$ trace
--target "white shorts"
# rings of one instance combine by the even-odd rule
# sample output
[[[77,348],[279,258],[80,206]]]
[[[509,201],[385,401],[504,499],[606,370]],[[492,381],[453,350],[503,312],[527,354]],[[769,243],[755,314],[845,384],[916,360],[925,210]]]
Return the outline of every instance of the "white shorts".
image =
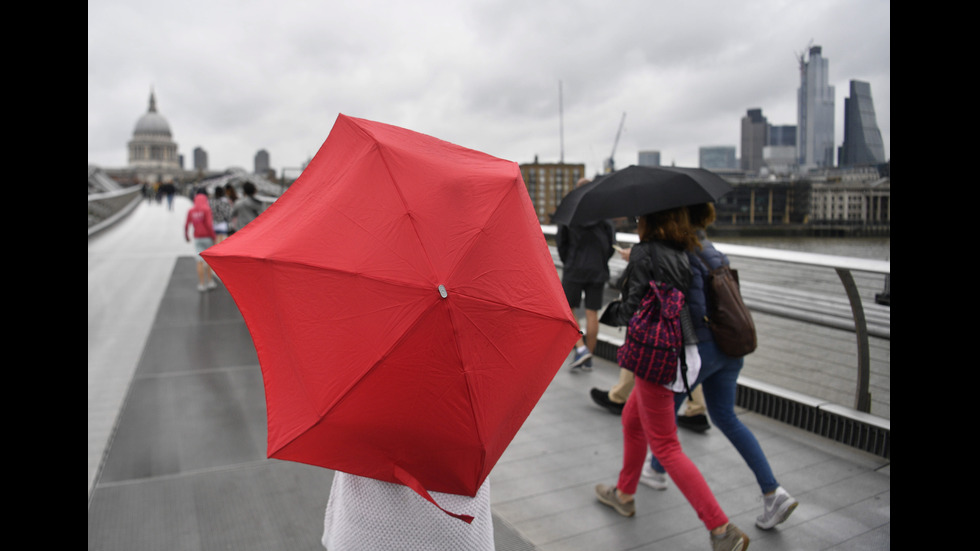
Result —
[[[213,239],[209,237],[203,238],[194,238],[194,242],[195,250],[198,255],[213,245],[214,243]]]

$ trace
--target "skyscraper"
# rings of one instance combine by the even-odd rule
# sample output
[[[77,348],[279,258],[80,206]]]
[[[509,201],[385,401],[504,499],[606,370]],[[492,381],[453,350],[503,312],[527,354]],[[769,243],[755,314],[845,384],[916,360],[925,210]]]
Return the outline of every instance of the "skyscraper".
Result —
[[[877,126],[876,118],[872,100],[870,84],[866,82],[850,80],[850,97],[844,99],[844,141],[840,149],[839,163],[840,167],[882,164],[886,161],[881,134]]]
[[[763,166],[763,148],[768,144],[767,131],[767,121],[760,108],[746,110],[747,114],[742,118],[741,125],[741,169],[749,173],[758,173]]]
[[[798,110],[797,143],[799,164],[801,168],[833,167],[834,158],[834,87],[827,84],[829,79],[828,60],[822,57],[822,47],[813,45],[809,50],[809,57],[806,61],[802,53],[799,58],[801,82],[798,92]]]
[[[195,170],[206,171],[208,170],[208,163],[207,152],[199,146],[193,150],[193,155],[194,163],[193,165]]]
[[[267,151],[261,148],[256,154],[254,158],[254,172],[257,174],[266,174],[270,169],[270,157]]]
[[[737,169],[736,152],[735,146],[703,146],[699,148],[699,167],[710,170],[715,169]]]
[[[638,166],[648,166],[655,167],[660,166],[660,152],[654,150],[638,151]]]
[[[795,150],[797,134],[797,127],[794,125],[770,125],[768,128],[768,137],[766,145],[773,146],[793,146]]]

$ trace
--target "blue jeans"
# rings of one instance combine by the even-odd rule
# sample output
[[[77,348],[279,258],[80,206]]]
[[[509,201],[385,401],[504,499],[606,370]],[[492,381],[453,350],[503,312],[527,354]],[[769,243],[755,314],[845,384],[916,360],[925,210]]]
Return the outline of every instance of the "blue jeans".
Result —
[[[734,411],[737,378],[743,366],[743,358],[732,358],[721,353],[713,341],[698,342],[698,349],[702,364],[700,373],[694,386],[701,383],[708,412],[711,419],[736,448],[754,474],[763,494],[773,491],[779,486],[772,472],[767,459],[753,433],[739,420]],[[675,393],[675,411],[680,408],[687,394]],[[666,472],[654,456],[651,461],[651,468],[660,473]]]

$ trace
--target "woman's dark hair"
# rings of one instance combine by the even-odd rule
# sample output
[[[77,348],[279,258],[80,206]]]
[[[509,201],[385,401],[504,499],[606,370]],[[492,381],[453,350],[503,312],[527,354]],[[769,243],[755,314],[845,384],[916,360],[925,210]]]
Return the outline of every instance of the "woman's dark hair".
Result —
[[[232,202],[237,201],[238,197],[237,193],[233,185],[229,182],[224,185],[227,195]]]
[[[219,186],[215,186],[214,195],[215,198],[219,198],[224,197],[225,193],[225,191],[223,187]]]
[[[691,224],[687,207],[681,207],[673,209],[647,214],[643,216],[645,220],[645,232],[639,236],[641,241],[657,240],[666,242],[688,252],[702,247],[697,237],[695,229]]]
[[[716,220],[716,212],[712,202],[689,206],[688,206],[690,222],[695,228],[706,228]]]

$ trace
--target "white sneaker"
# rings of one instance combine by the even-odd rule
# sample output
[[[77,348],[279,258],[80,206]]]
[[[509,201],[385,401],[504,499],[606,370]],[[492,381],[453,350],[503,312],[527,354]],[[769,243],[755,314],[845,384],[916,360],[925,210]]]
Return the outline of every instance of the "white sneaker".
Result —
[[[778,487],[772,496],[763,496],[764,510],[763,514],[757,517],[756,522],[756,526],[762,529],[768,530],[785,521],[797,506],[798,502],[787,492],[782,487]]]
[[[666,473],[659,473],[652,468],[648,457],[645,463],[641,475],[640,482],[656,490],[666,490],[668,486],[668,481]]]
[[[197,286],[197,290],[201,292],[202,292],[206,291],[206,287],[202,284],[200,284]]]
[[[217,286],[214,280],[210,280],[207,285],[207,289],[215,289]]]

